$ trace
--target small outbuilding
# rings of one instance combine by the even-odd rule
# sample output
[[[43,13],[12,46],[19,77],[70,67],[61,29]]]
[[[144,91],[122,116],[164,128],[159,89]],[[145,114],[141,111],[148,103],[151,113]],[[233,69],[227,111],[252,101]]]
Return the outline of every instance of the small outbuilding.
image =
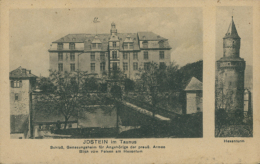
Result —
[[[204,111],[203,110],[203,98],[202,94],[203,86],[202,82],[197,79],[198,78],[192,77],[190,81],[186,87],[185,89],[186,95],[186,110],[184,114],[191,114]]]

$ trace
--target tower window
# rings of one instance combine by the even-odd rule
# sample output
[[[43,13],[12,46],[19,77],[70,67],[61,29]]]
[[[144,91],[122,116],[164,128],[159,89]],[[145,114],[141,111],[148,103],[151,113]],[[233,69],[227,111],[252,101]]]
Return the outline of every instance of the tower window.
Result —
[[[113,42],[113,47],[116,47],[116,42]]]
[[[112,57],[113,59],[117,59],[117,51],[112,51]]]
[[[112,63],[112,68],[114,71],[117,70],[117,63],[115,62]]]

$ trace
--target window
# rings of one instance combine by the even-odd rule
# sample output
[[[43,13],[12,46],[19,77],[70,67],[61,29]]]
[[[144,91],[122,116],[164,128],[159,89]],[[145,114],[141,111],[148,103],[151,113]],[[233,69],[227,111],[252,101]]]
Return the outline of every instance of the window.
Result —
[[[159,69],[165,69],[166,67],[165,63],[164,62],[160,62],[159,65]]]
[[[104,52],[101,52],[100,55],[100,60],[105,60],[105,56]]]
[[[113,47],[116,47],[116,42],[113,42]]]
[[[124,52],[123,55],[123,59],[128,59],[128,54]]]
[[[91,71],[95,71],[95,63],[91,63]]]
[[[58,61],[62,61],[63,59],[63,53],[58,53]]]
[[[58,50],[62,50],[63,48],[63,43],[58,43]]]
[[[75,61],[75,53],[70,53],[70,59],[71,61]]]
[[[15,93],[15,100],[18,100],[19,98],[19,97],[18,93]]]
[[[148,51],[144,51],[144,59],[149,59],[148,55]]]
[[[112,63],[112,68],[114,71],[117,70],[117,63],[115,62]]]
[[[159,51],[159,57],[160,59],[164,59],[164,51]]]
[[[101,44],[99,42],[98,47],[98,49],[101,49]]]
[[[95,52],[91,52],[91,61],[95,61]]]
[[[20,88],[22,85],[22,81],[21,80],[19,81],[11,81],[11,87],[14,88]]]
[[[103,63],[100,63],[100,71],[105,71],[105,62],[101,62]]]
[[[71,63],[70,65],[70,69],[71,71],[75,71],[75,63]]]
[[[93,49],[97,48],[96,47],[96,43],[93,43],[92,46]]]
[[[143,48],[148,48],[148,42],[147,41],[143,41],[142,45],[143,43]]]
[[[149,62],[145,62],[144,65],[144,70],[149,70],[150,63]]]
[[[138,54],[139,53],[135,52],[133,54],[133,59],[136,60],[138,59]]]
[[[138,64],[139,63],[135,62],[133,64],[133,70],[138,70]]]
[[[58,65],[58,69],[59,71],[63,71],[63,63],[59,63]]]
[[[128,70],[128,63],[124,62],[123,65],[123,70],[126,71]]]
[[[128,43],[124,43],[124,49],[128,49]]]
[[[70,50],[74,50],[75,48],[75,43],[69,43],[69,48]]]
[[[113,59],[117,59],[117,51],[112,51],[112,57]]]
[[[159,41],[159,48],[164,48],[164,41]]]
[[[133,49],[133,43],[129,43],[129,49]]]

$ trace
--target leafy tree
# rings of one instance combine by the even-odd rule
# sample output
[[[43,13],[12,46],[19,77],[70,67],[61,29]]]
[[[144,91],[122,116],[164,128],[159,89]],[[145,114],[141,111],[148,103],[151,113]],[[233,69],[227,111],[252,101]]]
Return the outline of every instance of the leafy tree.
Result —
[[[42,93],[38,98],[39,101],[36,105],[36,110],[42,110],[47,114],[45,115],[52,114],[63,115],[65,120],[65,124],[64,129],[66,129],[67,124],[69,120],[72,116],[78,117],[78,113],[82,108],[90,102],[88,102],[90,95],[87,93],[82,93],[84,86],[84,81],[87,79],[86,72],[62,72],[54,71],[50,70],[50,74],[48,78],[44,78],[39,84],[40,88],[45,89]]]

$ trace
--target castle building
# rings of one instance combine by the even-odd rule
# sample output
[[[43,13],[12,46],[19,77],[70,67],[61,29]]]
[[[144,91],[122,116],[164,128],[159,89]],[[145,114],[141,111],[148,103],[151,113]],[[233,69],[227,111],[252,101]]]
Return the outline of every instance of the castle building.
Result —
[[[217,68],[216,91],[216,109],[224,108],[228,113],[233,113],[237,111],[243,111],[244,101],[244,79],[245,63],[244,59],[240,57],[240,42],[241,40],[236,29],[235,24],[233,20],[233,16],[228,30],[223,39],[223,57],[217,61]]]
[[[110,34],[69,34],[53,42],[49,50],[50,60],[50,69],[60,71],[85,71],[97,77],[101,77],[105,72],[109,75],[114,70],[121,70],[127,78],[134,79],[137,77],[138,71],[140,68],[149,69],[149,62],[154,62],[161,66],[170,64],[171,58],[171,48],[168,42],[168,40],[152,32],[123,33],[118,33],[115,23],[111,24]]]
[[[31,111],[32,105],[32,92],[35,88],[36,84],[36,80],[37,76],[33,75],[30,70],[26,70],[25,68],[19,67],[9,73],[10,87],[10,124],[11,138],[16,139],[21,139],[28,138],[32,136],[32,109]]]

